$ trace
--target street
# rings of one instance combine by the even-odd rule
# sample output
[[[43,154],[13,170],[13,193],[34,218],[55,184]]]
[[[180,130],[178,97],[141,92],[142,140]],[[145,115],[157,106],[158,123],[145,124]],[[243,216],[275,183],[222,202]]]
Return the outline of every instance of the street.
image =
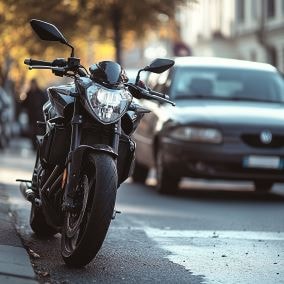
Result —
[[[36,239],[29,227],[29,204],[21,197],[15,178],[30,179],[34,155],[29,149],[28,141],[13,142],[12,148],[0,154],[0,181],[8,192],[13,212],[16,216],[17,228],[23,239],[25,246],[33,251],[31,259],[40,283],[206,283],[284,283],[284,184],[275,185],[271,194],[256,194],[249,183],[192,182],[187,180],[182,185],[182,189],[177,196],[162,196],[156,193],[153,185],[143,186],[128,182],[121,186],[118,192],[116,209],[122,212],[112,223],[103,247],[93,262],[83,269],[67,269],[60,255],[60,235],[44,241]],[[149,179],[149,184],[155,182]]]

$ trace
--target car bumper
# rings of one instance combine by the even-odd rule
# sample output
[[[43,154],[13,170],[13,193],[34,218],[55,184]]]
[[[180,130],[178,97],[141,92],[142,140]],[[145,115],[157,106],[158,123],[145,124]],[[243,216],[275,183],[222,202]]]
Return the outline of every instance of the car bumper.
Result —
[[[277,182],[284,182],[284,167],[276,169],[262,168],[249,168],[244,165],[244,161],[247,157],[252,155],[259,156],[279,156],[284,166],[284,150],[274,149],[255,149],[242,144],[238,145],[228,145],[224,144],[216,145],[212,144],[196,143],[182,142],[170,139],[171,138],[162,138],[162,146],[163,160],[166,166],[175,176],[186,177],[221,179],[250,180],[271,180]]]

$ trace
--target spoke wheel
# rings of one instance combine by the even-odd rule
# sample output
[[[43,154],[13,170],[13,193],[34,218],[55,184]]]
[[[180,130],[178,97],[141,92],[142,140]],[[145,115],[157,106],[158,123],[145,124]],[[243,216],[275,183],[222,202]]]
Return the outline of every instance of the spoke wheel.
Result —
[[[84,175],[76,191],[77,208],[76,212],[68,212],[65,217],[65,224],[66,232],[65,230],[66,237],[65,241],[66,251],[66,255],[71,255],[76,248],[81,236],[84,229],[84,223],[86,223],[88,216],[87,207],[89,192],[89,190],[93,184],[89,184],[89,180],[87,176],[88,175]]]

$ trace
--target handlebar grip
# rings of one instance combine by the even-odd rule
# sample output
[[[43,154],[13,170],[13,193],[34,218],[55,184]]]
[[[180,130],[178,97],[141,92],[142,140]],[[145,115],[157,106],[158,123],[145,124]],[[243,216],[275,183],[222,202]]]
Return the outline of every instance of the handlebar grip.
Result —
[[[40,60],[34,60],[30,58],[24,60],[24,64],[31,66],[35,65],[40,66],[52,66],[52,62]]]

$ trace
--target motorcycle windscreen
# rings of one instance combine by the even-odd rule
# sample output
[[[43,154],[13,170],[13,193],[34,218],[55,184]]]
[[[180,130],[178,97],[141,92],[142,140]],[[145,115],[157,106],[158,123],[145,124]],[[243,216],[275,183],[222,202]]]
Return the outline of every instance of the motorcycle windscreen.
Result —
[[[124,82],[125,80],[125,76],[123,70],[119,64],[115,62],[111,61],[102,61],[96,64],[95,64],[90,67],[90,71],[94,80],[97,81],[110,85],[118,85]]]

